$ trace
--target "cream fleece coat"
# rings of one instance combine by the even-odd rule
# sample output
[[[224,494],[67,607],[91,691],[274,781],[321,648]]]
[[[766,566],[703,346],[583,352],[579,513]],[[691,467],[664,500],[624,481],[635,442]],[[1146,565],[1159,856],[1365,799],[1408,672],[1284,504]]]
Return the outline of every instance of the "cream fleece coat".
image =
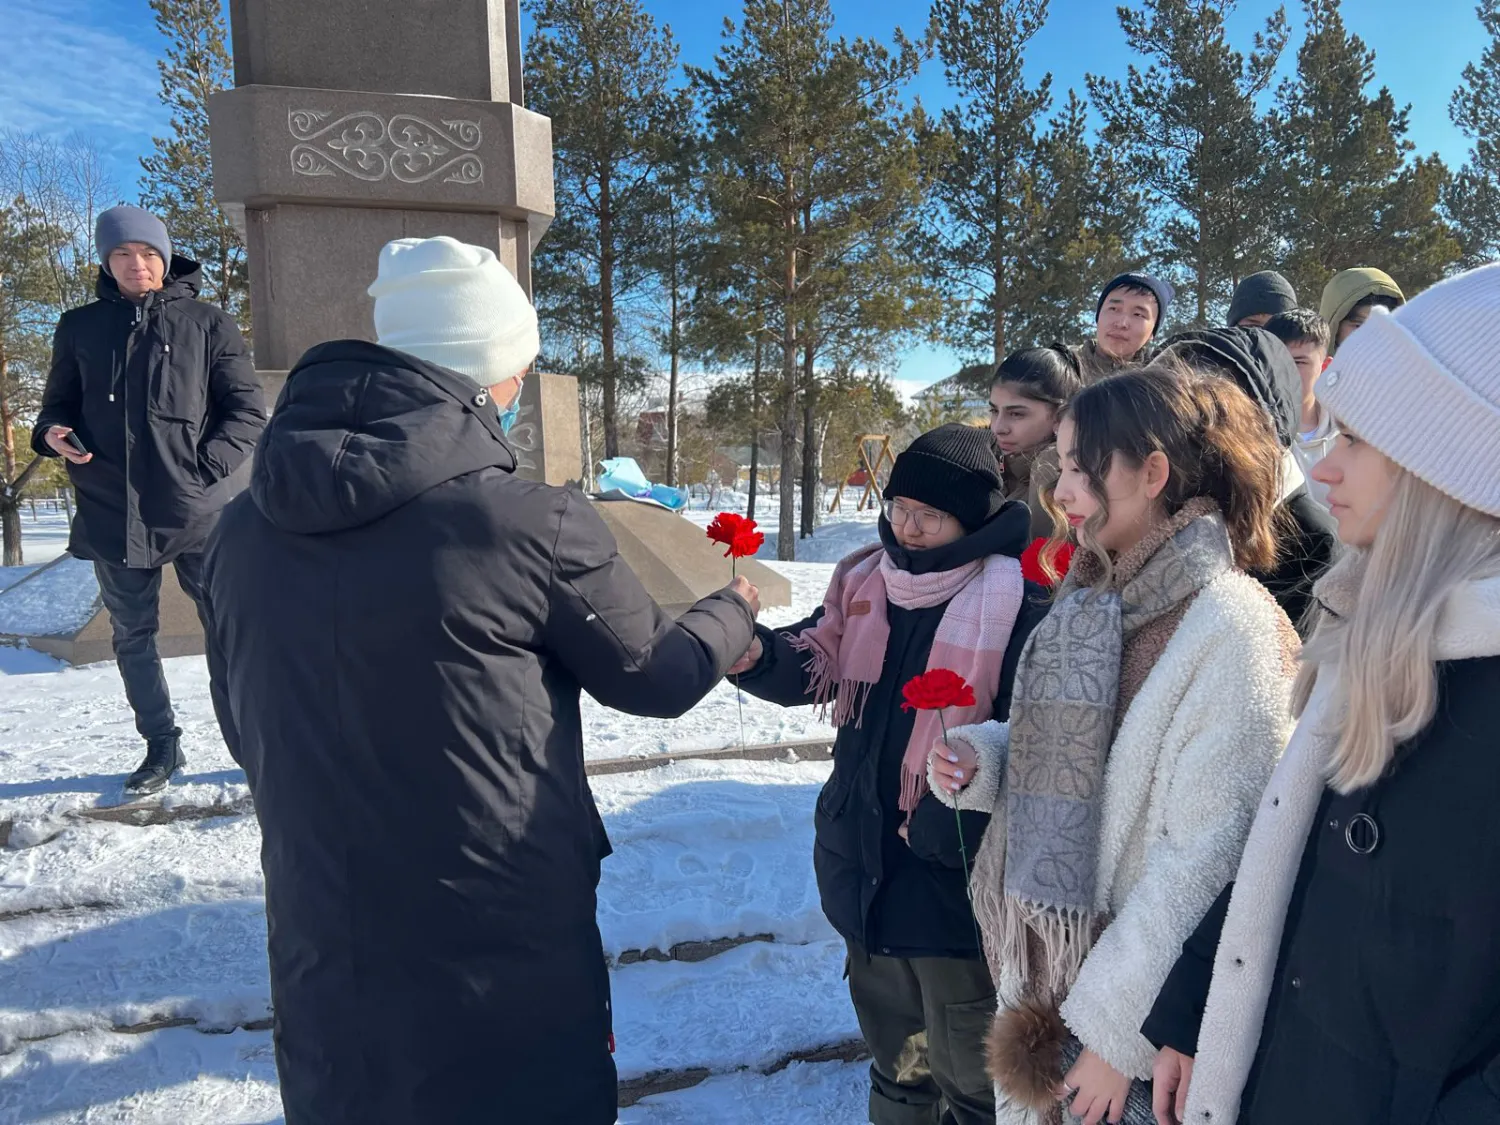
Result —
[[[1078,1040],[1122,1073],[1149,1078],[1156,1051],[1139,1031],[1184,943],[1235,871],[1258,799],[1292,727],[1289,715],[1290,675],[1276,616],[1281,612],[1254,580],[1231,570],[1205,587],[1198,595],[1121,721],[1106,768],[1096,911],[1113,918],[1088,956],[1060,1014]],[[993,811],[989,832],[1004,830],[1008,725],[991,722],[954,730],[980,754],[975,779],[957,798],[933,785],[933,793],[958,808]],[[997,1120],[1004,1125],[1029,1125],[1037,1118],[997,1093]],[[1001,1007],[1009,1007],[1021,996],[1023,982],[1018,976],[995,981]]]
[[[1240,1099],[1257,1051],[1289,905],[1313,819],[1324,792],[1333,739],[1329,732],[1328,700],[1334,676],[1323,673],[1262,799],[1242,858],[1215,961],[1212,984],[1203,1019],[1187,1109],[1187,1120],[1198,1125],[1231,1125],[1238,1117]],[[1449,598],[1438,623],[1436,657],[1441,661],[1500,655],[1500,577],[1461,585]]]

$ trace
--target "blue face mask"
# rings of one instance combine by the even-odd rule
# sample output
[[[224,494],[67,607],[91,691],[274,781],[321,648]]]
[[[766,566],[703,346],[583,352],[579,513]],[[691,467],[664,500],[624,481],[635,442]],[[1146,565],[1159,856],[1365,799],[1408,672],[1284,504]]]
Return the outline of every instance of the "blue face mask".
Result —
[[[515,395],[510,405],[498,414],[502,433],[508,435],[519,415],[519,402],[524,380],[517,382]]]

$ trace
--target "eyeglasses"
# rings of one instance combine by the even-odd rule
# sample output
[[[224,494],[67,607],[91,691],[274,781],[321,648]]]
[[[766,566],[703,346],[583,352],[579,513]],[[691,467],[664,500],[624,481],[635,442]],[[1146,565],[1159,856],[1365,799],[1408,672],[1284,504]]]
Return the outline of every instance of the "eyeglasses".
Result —
[[[882,502],[882,511],[893,527],[899,527],[913,521],[922,534],[935,534],[940,531],[949,517],[947,513],[940,512],[929,509],[912,510],[894,500],[888,499]]]

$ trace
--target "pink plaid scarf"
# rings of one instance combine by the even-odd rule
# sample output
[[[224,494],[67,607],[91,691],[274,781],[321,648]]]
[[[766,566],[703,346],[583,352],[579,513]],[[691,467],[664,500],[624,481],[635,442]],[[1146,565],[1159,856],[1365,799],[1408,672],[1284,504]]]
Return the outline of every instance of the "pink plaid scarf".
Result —
[[[999,685],[1004,656],[1025,593],[1019,560],[998,554],[946,571],[915,575],[897,567],[881,545],[853,553],[838,564],[823,603],[824,614],[815,626],[790,639],[794,649],[809,653],[810,693],[839,728],[852,720],[858,729],[871,688],[880,679],[889,637],[887,601],[907,610],[946,604],[928,659],[927,670],[944,667],[960,674],[975,690],[975,707],[946,709],[941,720],[936,711],[919,711],[902,762],[900,809],[910,814],[927,790],[927,757],[933,745],[941,738],[943,722],[950,727],[989,720]]]

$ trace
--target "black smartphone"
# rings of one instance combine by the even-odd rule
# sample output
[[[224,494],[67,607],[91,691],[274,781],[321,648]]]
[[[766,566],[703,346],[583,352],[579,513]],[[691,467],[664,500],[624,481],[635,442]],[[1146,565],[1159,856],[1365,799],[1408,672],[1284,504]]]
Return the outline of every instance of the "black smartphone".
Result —
[[[75,432],[70,432],[62,436],[63,441],[80,455],[84,456],[88,455],[89,451]]]

